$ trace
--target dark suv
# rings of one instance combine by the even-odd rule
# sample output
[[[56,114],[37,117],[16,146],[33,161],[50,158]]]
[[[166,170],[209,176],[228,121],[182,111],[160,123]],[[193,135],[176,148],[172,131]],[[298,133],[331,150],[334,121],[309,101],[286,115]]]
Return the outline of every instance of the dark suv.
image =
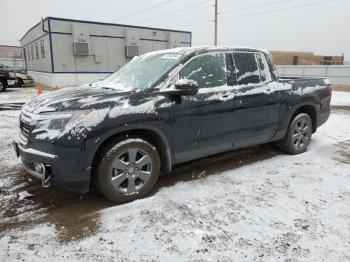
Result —
[[[115,202],[126,202],[142,197],[150,191],[155,184],[160,174],[171,171],[173,165],[234,149],[277,141],[285,152],[293,154],[303,153],[309,144],[312,133],[329,118],[331,90],[329,80],[320,78],[300,78],[282,79],[277,76],[275,67],[271,60],[269,53],[261,50],[238,48],[180,48],[148,53],[138,57],[104,80],[85,87],[67,88],[34,98],[23,107],[20,117],[20,137],[15,143],[16,154],[21,157],[24,167],[33,175],[42,179],[44,187],[54,183],[67,189],[78,192],[88,192],[92,183],[109,199]]]

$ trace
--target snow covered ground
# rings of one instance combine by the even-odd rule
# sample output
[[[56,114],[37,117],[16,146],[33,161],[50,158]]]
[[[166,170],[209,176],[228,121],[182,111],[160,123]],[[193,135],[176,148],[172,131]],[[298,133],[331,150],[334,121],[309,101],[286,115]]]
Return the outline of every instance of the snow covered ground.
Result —
[[[4,92],[0,93],[0,103],[20,102],[24,102],[27,101],[37,95],[37,89],[32,87],[24,87],[22,88],[9,88]]]
[[[334,90],[332,97],[332,105],[343,106],[349,106],[350,108],[350,92],[335,92]]]
[[[350,110],[333,111],[328,122],[315,134],[307,152],[297,156],[285,155],[272,146],[265,146],[228,153],[180,166],[171,174],[161,177],[157,189],[148,197],[125,205],[114,206],[97,194],[75,195],[56,188],[42,189],[37,181],[30,179],[18,165],[18,160],[14,157],[11,141],[15,133],[18,111],[0,111],[0,120],[4,126],[0,133],[0,261],[22,260],[27,261],[60,261],[64,260],[85,261],[312,261],[350,261]],[[28,190],[33,196],[28,195]]]

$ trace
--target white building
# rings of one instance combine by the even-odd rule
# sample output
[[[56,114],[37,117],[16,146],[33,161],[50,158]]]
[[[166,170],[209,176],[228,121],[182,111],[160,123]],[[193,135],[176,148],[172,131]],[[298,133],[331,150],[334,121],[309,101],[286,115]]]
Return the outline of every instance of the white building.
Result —
[[[151,51],[177,47],[182,46],[191,46],[192,32],[165,29],[107,23],[58,18],[54,17],[47,17],[40,23],[33,26],[20,40],[27,67],[28,72],[34,79],[38,83],[49,86],[57,85],[61,87],[70,85],[74,85],[93,82],[103,78],[115,71],[135,56],[143,54]]]

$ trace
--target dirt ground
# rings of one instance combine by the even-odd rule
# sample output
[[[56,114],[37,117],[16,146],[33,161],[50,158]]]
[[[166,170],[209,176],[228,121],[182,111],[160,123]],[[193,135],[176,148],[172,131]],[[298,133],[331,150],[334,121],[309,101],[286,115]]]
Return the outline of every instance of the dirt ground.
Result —
[[[0,121],[6,124],[1,128],[4,134],[0,146],[1,161],[0,166],[0,261],[60,261],[64,260],[79,261],[350,261],[350,110],[335,110],[326,124],[315,134],[307,152],[298,156],[284,155],[275,145],[265,145],[217,155],[177,166],[172,173],[161,176],[156,188],[144,199],[118,206],[111,203],[96,192],[85,194],[74,194],[56,187],[42,188],[39,182],[29,176],[14,157],[11,146],[11,138],[15,132],[17,112],[0,112]]]

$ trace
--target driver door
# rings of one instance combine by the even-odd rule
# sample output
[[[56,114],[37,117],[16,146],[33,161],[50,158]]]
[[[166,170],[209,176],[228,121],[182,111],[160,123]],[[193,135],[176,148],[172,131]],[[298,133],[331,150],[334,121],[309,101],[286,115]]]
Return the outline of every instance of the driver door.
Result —
[[[196,81],[199,87],[198,94],[193,96],[182,96],[180,103],[175,104],[172,108],[174,117],[173,132],[173,145],[175,158],[175,162],[183,162],[225,151],[232,149],[234,113],[234,101],[233,88],[227,85],[229,78],[226,67],[226,59],[230,59],[230,55],[223,52],[212,52],[196,56],[189,60],[178,73],[177,79],[188,79]]]

